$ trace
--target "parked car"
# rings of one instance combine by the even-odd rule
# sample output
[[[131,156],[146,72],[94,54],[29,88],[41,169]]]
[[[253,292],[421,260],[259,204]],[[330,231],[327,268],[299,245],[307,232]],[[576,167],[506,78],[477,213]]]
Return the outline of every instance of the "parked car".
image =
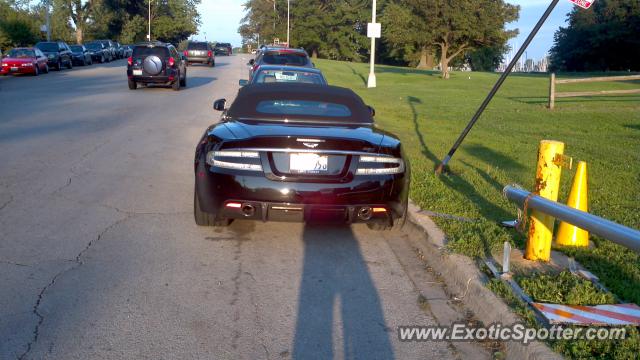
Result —
[[[249,79],[251,79],[258,68],[262,65],[282,65],[313,68],[314,66],[307,53],[304,49],[283,48],[275,47],[265,47],[258,53],[255,59],[251,59],[248,64],[251,66],[249,74]]]
[[[123,45],[124,53],[124,57],[127,58],[131,56],[133,51],[133,46],[131,45]]]
[[[92,61],[102,63],[110,61],[110,55],[109,55],[105,45],[99,41],[91,41],[93,42],[88,42],[83,45],[91,52]]]
[[[33,74],[35,77],[41,73],[48,73],[49,69],[48,64],[47,66],[48,59],[40,49],[36,48],[14,48],[6,53],[3,57],[0,53],[0,74],[4,75],[13,74]]]
[[[196,224],[203,226],[227,226],[235,219],[270,221],[334,221],[346,223],[365,223],[372,229],[386,229],[403,223],[406,217],[410,182],[409,165],[398,137],[373,125],[375,112],[352,90],[333,86],[293,83],[255,84],[242,87],[228,110],[225,99],[215,100],[213,108],[223,112],[221,122],[209,127],[197,143],[194,162],[195,167],[194,216]]]
[[[114,43],[110,40],[97,40],[100,41],[105,47],[106,52],[110,55],[109,61],[117,60],[118,59],[117,54]]]
[[[116,41],[113,42],[116,55],[116,58],[121,59],[124,57],[124,50],[120,44]]]
[[[70,48],[72,55],[73,63],[75,64],[84,66],[92,64],[92,56],[90,51],[83,45],[71,45]]]
[[[212,46],[207,42],[196,42],[192,41],[187,44],[187,48],[184,52],[185,57],[186,55],[188,65],[195,62],[202,63],[208,65],[212,67],[215,66],[215,56]]]
[[[327,85],[327,81],[320,70],[316,68],[311,68],[275,65],[261,65],[255,73],[250,82],[247,80],[240,80],[238,85],[243,86],[250,84],[261,83],[278,83],[287,82],[306,83],[322,85]]]
[[[132,56],[128,58],[127,73],[129,89],[135,90],[138,84],[158,84],[171,85],[176,92],[182,87],[186,86],[187,76],[187,66],[186,57],[178,52],[174,46],[170,44],[159,42],[146,42],[135,45]]]
[[[230,43],[216,43],[214,50],[216,55],[221,55],[228,56],[232,55],[232,47]]]
[[[54,42],[40,42],[35,45],[40,50],[47,56],[48,60],[48,64],[49,68],[53,68],[59,71],[62,69],[62,66],[66,66],[68,69],[72,69],[73,65],[72,54],[68,46],[65,42],[59,41]]]

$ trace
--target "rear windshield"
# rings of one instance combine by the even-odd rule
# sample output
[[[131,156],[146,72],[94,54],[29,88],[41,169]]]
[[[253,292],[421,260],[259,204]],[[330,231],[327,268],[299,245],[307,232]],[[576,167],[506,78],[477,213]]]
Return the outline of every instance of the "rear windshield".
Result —
[[[259,102],[256,107],[256,112],[264,114],[271,114],[305,116],[330,117],[347,117],[351,116],[351,110],[346,105],[321,101],[303,100],[264,100]]]
[[[322,85],[327,83],[320,74],[316,73],[300,71],[280,70],[261,70],[255,77],[254,83],[292,82],[316,84]]]
[[[80,46],[74,45],[76,46],[70,46],[70,49],[74,52],[82,52],[83,50],[81,46]]]
[[[189,43],[187,49],[190,50],[208,50],[208,48],[207,43]]]
[[[48,52],[57,52],[59,48],[57,43],[40,43],[36,45],[40,50]]]
[[[133,51],[133,57],[145,57],[153,55],[159,56],[157,57],[161,58],[169,58],[169,50],[165,47],[156,47],[136,46]]]
[[[263,57],[262,61],[267,64],[278,65],[294,65],[303,66],[307,65],[308,60],[306,54],[302,53],[282,52],[273,51],[265,53]]]
[[[33,50],[25,49],[13,49],[7,53],[7,56],[11,58],[30,58],[35,57],[35,53]]]

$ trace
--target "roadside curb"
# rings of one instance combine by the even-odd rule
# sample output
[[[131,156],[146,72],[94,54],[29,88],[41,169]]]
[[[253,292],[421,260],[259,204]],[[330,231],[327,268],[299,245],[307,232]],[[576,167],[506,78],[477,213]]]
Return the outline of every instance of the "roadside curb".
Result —
[[[425,258],[435,271],[441,274],[450,291],[460,294],[465,305],[474,313],[476,318],[486,324],[499,323],[503,325],[522,323],[521,318],[510,309],[501,299],[485,286],[489,278],[479,270],[473,259],[463,255],[446,252],[445,246],[447,241],[444,233],[429,216],[424,213],[420,208],[410,201],[408,220],[422,230],[426,235],[426,241],[417,243]],[[564,359],[561,355],[554,352],[545,344],[541,342],[535,342],[525,345],[519,342],[504,342],[508,358],[537,360],[548,359]]]

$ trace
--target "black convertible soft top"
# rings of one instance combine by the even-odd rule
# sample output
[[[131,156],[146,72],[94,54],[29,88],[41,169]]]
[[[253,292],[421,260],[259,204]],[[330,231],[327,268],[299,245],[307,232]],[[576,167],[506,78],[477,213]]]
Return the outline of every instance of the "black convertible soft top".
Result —
[[[243,119],[287,120],[291,121],[302,120],[317,120],[347,123],[372,123],[373,119],[370,110],[360,97],[350,89],[334,86],[299,83],[264,83],[248,85],[240,89],[239,93],[226,114],[232,118]],[[258,111],[262,108],[272,109],[283,103],[288,104],[312,104],[310,109],[315,110],[320,107],[312,107],[316,103],[320,103],[330,105],[326,116],[315,111],[305,112],[303,106],[297,111],[284,114],[273,111]],[[269,107],[263,104],[272,105],[276,102],[276,106]]]

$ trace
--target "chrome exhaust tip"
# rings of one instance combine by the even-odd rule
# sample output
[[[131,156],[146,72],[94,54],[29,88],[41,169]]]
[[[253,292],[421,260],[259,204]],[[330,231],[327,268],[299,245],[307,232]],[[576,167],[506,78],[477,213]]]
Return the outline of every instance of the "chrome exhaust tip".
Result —
[[[250,217],[254,215],[255,213],[255,208],[253,205],[246,203],[242,205],[241,210],[244,216],[246,217]]]
[[[369,207],[361,207],[358,211],[357,215],[359,219],[366,221],[370,220],[372,216],[372,209]]]

